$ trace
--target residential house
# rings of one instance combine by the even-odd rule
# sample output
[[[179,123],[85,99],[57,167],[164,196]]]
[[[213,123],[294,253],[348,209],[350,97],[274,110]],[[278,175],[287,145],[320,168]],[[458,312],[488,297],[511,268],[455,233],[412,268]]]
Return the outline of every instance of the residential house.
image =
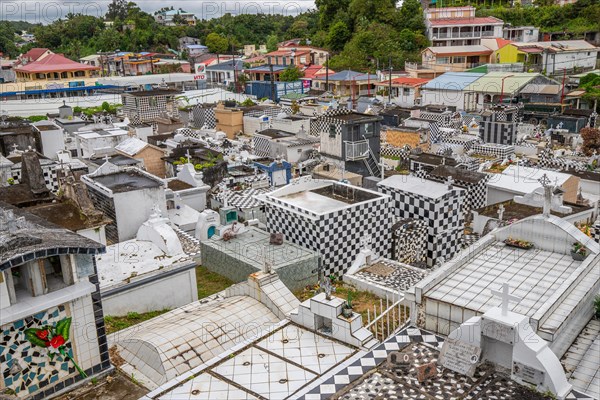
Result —
[[[208,47],[200,44],[186,44],[182,46],[182,51],[185,51],[188,55],[188,57],[196,57],[200,55],[204,54],[208,52]]]
[[[0,83],[15,82],[16,78],[15,72],[13,68],[17,60],[6,60],[0,58]]]
[[[244,73],[248,75],[251,81],[264,81],[268,82],[271,81],[271,76],[275,82],[280,81],[279,76],[287,67],[280,65],[271,65],[260,65],[255,67],[249,68],[244,70]]]
[[[429,47],[422,51],[422,68],[426,70],[431,70],[434,72],[460,72],[491,62],[491,56],[493,52],[491,49],[483,45],[470,45],[466,46],[455,46]]]
[[[188,36],[183,36],[178,39],[179,45],[179,51],[183,51],[185,46],[188,45],[197,45],[201,44],[200,38],[196,38]]]
[[[320,81],[317,81],[317,79],[323,80],[327,75],[331,76],[331,75],[335,74],[335,71],[324,66],[314,64],[307,67],[303,69],[303,76],[301,79],[302,81],[309,82],[308,86],[316,89],[320,89]]]
[[[52,51],[46,48],[33,48],[25,53],[20,55],[17,59],[17,65],[25,65],[32,62],[40,60],[49,55],[54,54]]]
[[[420,103],[420,90],[421,86],[430,81],[426,79],[408,77],[392,78],[391,85],[389,80],[376,83],[377,91],[378,93],[383,92],[382,97],[385,102],[387,100],[391,86],[391,103],[403,107],[411,107]]]
[[[512,26],[508,25],[503,28],[503,38],[515,42],[523,42],[521,43],[537,42],[539,39],[539,28],[532,26]]]
[[[497,62],[504,63],[511,63],[520,62],[524,63],[527,70],[531,70],[539,72],[544,71],[549,75],[556,75],[563,74],[563,71],[569,72],[594,69],[596,65],[598,54],[600,49],[584,40],[565,40],[563,41],[558,41],[518,43],[513,43],[498,50],[498,55]]]
[[[162,25],[171,26],[184,25],[195,26],[196,22],[196,18],[195,14],[185,11],[180,8],[176,10],[174,9],[164,11],[160,11],[155,14],[155,20]]]
[[[229,60],[215,64],[207,66],[206,69],[207,78],[207,82],[215,83],[228,84],[232,84],[242,72],[244,68],[244,62],[238,58],[234,60]]]
[[[68,59],[60,54],[47,54],[43,53],[37,60],[22,64],[14,68],[17,81],[26,82],[31,82],[55,80],[64,80],[76,78],[86,79],[94,77],[101,68],[83,64]]]
[[[267,63],[279,66],[297,66],[298,68],[302,68],[305,65],[311,64],[311,51],[307,49],[287,48],[283,48],[266,54]]]
[[[479,78],[463,88],[468,106],[467,110],[481,109],[488,104],[502,103],[504,100],[509,101],[513,98],[519,98],[526,95],[531,98],[544,93],[545,91],[549,93],[556,90],[560,85],[559,83],[538,73],[520,73],[490,72]]]
[[[479,45],[482,38],[489,37],[503,37],[503,21],[494,17],[475,17],[476,8],[472,6],[466,6],[463,7],[428,8],[424,10],[425,22],[428,38],[432,43],[432,47],[445,46],[466,46]]]
[[[474,110],[476,108],[471,95],[467,95],[464,89],[485,75],[481,73],[457,72],[447,72],[426,83],[421,86],[421,105],[437,105],[454,106],[461,110]]]
[[[320,136],[321,143],[320,150],[322,156],[345,170],[365,176],[380,176],[381,172],[379,163],[380,141],[380,127],[382,118],[376,115],[362,114],[345,109],[330,110],[319,117],[311,125],[312,134]]]
[[[345,70],[329,75],[328,79],[324,76],[317,77],[312,81],[316,83],[312,85],[322,90],[328,91],[338,96],[349,96],[356,97],[371,94],[375,94],[375,90],[376,84],[379,80],[378,75],[358,72],[349,70]]]
[[[287,45],[283,46],[279,46],[278,50],[281,51],[290,50],[294,50],[296,53],[301,52],[309,51],[310,55],[308,59],[308,64],[313,65],[325,65],[326,62],[330,54],[327,50],[320,48],[312,46],[306,45]]]

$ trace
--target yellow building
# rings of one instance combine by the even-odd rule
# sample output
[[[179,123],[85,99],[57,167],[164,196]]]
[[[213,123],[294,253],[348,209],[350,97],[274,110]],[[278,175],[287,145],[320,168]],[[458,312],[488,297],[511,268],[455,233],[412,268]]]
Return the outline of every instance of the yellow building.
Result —
[[[541,64],[542,59],[541,56],[543,49],[534,45],[511,43],[494,52],[495,63],[522,63],[530,65],[534,65]]]
[[[59,54],[50,54],[31,62],[14,68],[16,75],[17,81],[26,82],[60,80],[66,80],[76,78],[82,79],[94,77],[101,68],[98,67],[79,63],[71,60]]]

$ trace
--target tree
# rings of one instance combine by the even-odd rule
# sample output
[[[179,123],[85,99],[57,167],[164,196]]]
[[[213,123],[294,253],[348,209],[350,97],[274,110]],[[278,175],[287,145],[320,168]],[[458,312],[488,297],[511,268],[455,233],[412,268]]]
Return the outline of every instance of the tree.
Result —
[[[303,75],[303,74],[299,69],[298,67],[294,66],[289,66],[283,71],[282,71],[279,77],[281,82],[282,81],[287,82],[291,82],[299,80]]]
[[[229,42],[227,38],[213,32],[209,34],[206,38],[205,42],[210,52],[219,54],[227,52],[229,47]]]
[[[267,38],[266,43],[267,51],[271,52],[277,50],[278,46],[278,39],[277,35],[269,35]]]
[[[343,21],[339,21],[331,25],[327,39],[327,44],[331,50],[336,51],[341,51],[352,35],[347,26]]]
[[[128,4],[127,0],[113,0],[108,6],[108,10],[105,16],[107,20],[113,21],[118,18],[122,20],[126,19],[128,15]]]
[[[600,129],[587,127],[580,130],[580,134],[583,140],[582,152],[588,156],[591,156],[595,151],[600,154]]]

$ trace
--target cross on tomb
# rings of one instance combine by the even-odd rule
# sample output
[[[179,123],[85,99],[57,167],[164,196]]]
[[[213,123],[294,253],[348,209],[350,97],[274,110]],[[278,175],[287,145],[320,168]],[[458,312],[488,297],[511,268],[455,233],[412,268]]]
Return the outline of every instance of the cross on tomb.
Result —
[[[105,155],[104,159],[103,157],[104,162],[109,162],[110,159],[108,155],[109,154]]]
[[[552,196],[552,192],[553,188],[550,184],[551,182],[545,173],[538,181],[543,186],[544,190],[544,199],[543,214],[546,218],[550,215]]]
[[[448,189],[452,189],[455,182],[454,178],[452,176],[448,176],[446,183],[447,183],[448,187]]]
[[[360,238],[360,242],[361,248],[368,248],[370,243],[372,239],[370,235],[365,235]]]
[[[498,209],[497,214],[498,212],[499,220],[501,221],[503,220],[503,216],[505,209],[503,204],[501,204]]]
[[[187,162],[189,165],[191,157],[191,156],[189,152],[189,149],[186,150],[186,156]]]
[[[509,286],[506,282],[502,284],[502,291],[491,290],[491,292],[494,296],[498,296],[502,298],[501,313],[502,316],[506,316],[508,313],[508,307],[510,301],[517,303],[521,301],[522,299],[516,296],[509,294]]]

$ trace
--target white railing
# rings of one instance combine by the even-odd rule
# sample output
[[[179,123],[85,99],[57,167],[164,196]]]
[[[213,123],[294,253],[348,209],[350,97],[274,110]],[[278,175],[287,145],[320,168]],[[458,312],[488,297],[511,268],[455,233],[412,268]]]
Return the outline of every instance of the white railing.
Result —
[[[397,298],[396,295],[392,295],[392,300],[386,295],[384,309],[384,300],[380,298],[379,311],[376,303],[374,306],[372,314],[370,309],[367,309],[367,324],[365,327],[373,333],[375,338],[382,342],[389,337],[401,326],[405,325],[409,318],[408,311],[408,307],[401,304],[404,298],[400,293]],[[371,314],[374,317],[371,320]]]
[[[369,155],[369,148],[368,143],[365,139],[365,141],[353,142],[348,142],[350,141],[345,142],[346,148],[346,160],[351,161],[366,159]]]

